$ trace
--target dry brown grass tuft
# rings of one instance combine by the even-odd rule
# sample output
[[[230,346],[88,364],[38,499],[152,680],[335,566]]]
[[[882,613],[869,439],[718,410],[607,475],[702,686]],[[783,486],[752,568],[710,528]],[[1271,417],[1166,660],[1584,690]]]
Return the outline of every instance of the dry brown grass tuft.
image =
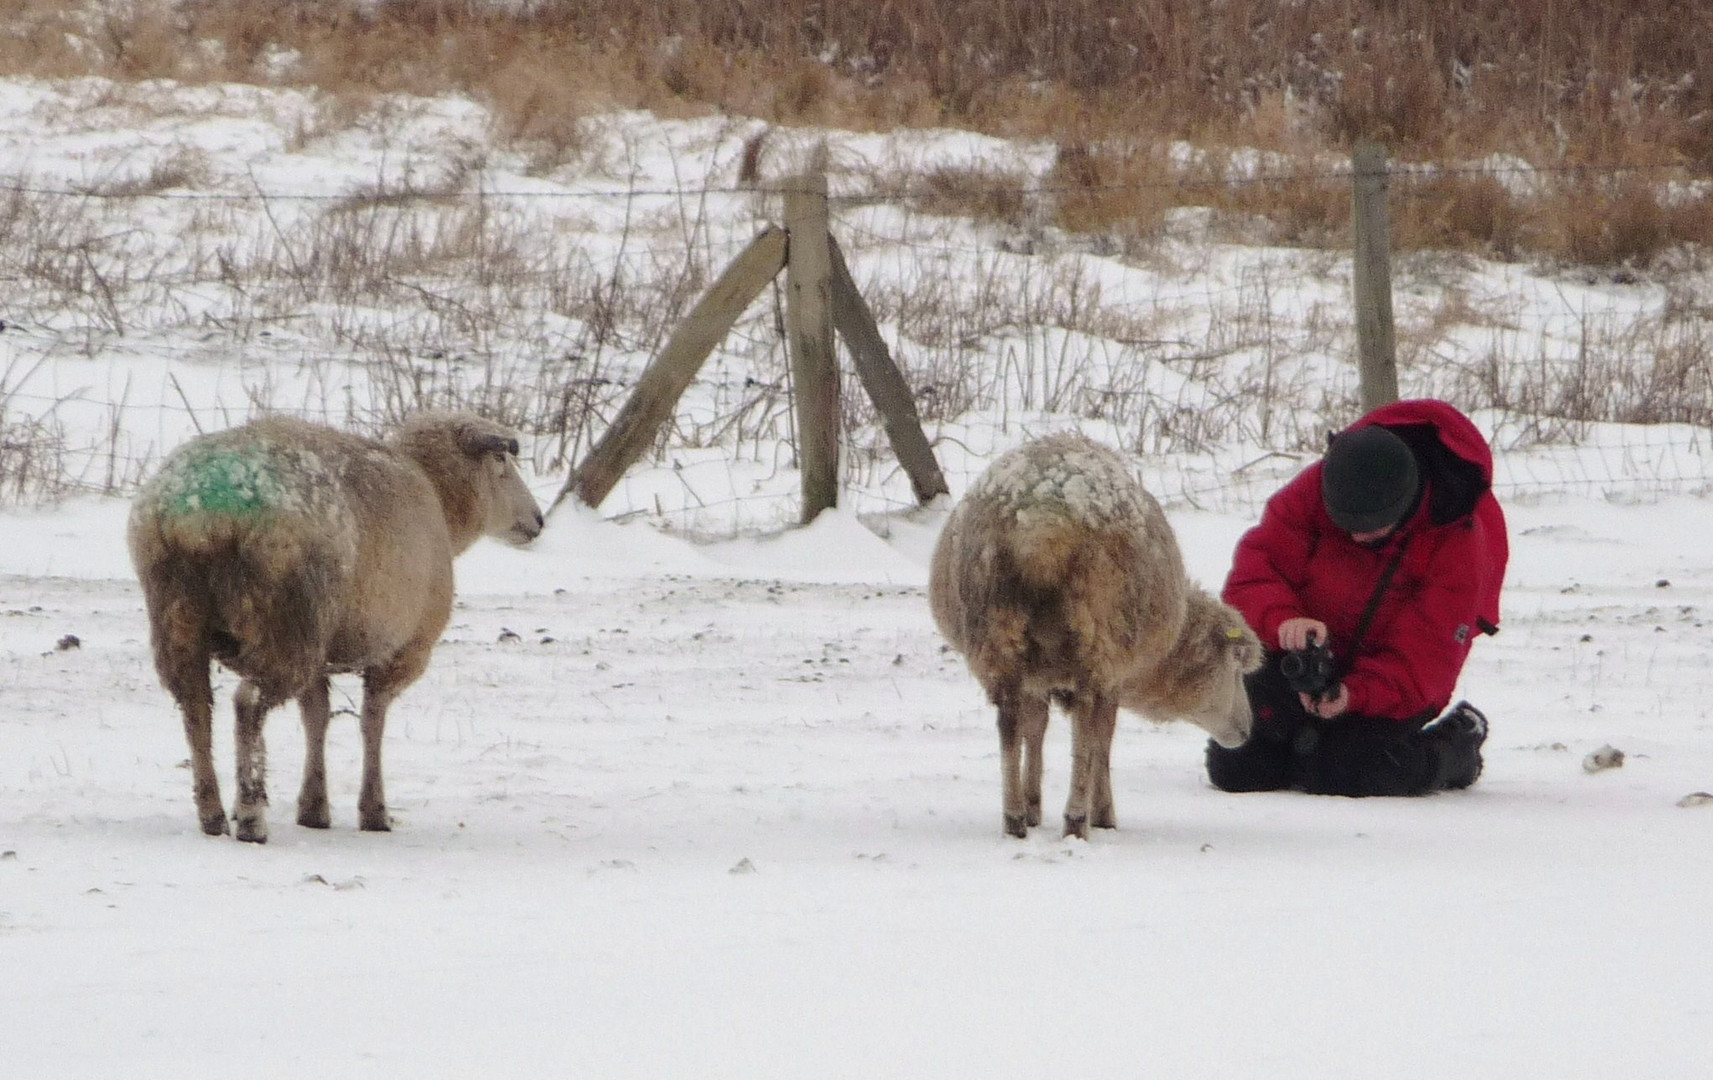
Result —
[[[120,175],[88,185],[86,192],[92,195],[117,198],[146,196],[174,190],[191,190],[206,184],[213,174],[213,166],[206,152],[198,147],[180,144],[170,147],[150,164],[144,173]]]
[[[0,0],[0,60],[0,70],[13,74],[55,78],[83,74],[88,71],[89,63],[83,55],[82,41],[67,18],[64,4],[53,0]]]
[[[961,167],[935,166],[906,181],[911,200],[919,211],[930,214],[962,217],[995,223],[1014,228],[1025,225],[1030,207],[1029,184],[1027,176],[994,166],[973,165]]]
[[[1411,35],[1384,36],[1368,48],[1355,54],[1342,72],[1340,91],[1325,102],[1325,126],[1337,142],[1349,144],[1361,139],[1375,139],[1394,145],[1421,147],[1442,146],[1456,120],[1449,101],[1450,87],[1434,56]]]
[[[1663,252],[1679,244],[1709,238],[1705,218],[1709,205],[1705,196],[1668,206],[1656,179],[1636,172],[1615,175],[1578,175],[1555,192],[1541,218],[1545,228],[1536,245],[1548,255],[1566,262],[1598,266],[1646,268]]]
[[[1173,166],[1159,147],[1130,143],[1093,145],[1061,142],[1046,182],[1052,197],[1053,224],[1073,233],[1113,233],[1127,239],[1139,239],[1156,234],[1168,210],[1184,202]]]
[[[71,485],[64,463],[66,446],[63,432],[53,420],[9,415],[0,399],[0,504],[36,505],[51,502],[62,496]]]
[[[485,100],[495,117],[501,142],[527,152],[530,172],[540,176],[579,159],[587,150],[586,110],[589,105],[587,93],[566,79],[562,70],[538,57],[515,57],[489,79]]]
[[[29,381],[34,371],[24,370],[15,362],[0,372],[0,504],[10,503],[28,505],[50,502],[64,494],[71,485],[65,466],[66,439],[54,408],[43,415],[33,415],[14,408],[13,397],[18,387]]]
[[[1471,251],[1502,260],[1516,259],[1528,235],[1530,208],[1511,194],[1501,179],[1489,174],[1451,171],[1420,180],[1408,179],[1391,187],[1390,214],[1393,248],[1400,251],[1437,250]]]
[[[1266,176],[1237,185],[1205,188],[1206,201],[1237,216],[1263,219],[1271,225],[1273,242],[1313,247],[1344,247],[1348,245],[1352,207],[1349,184],[1335,175],[1306,169],[1300,173]]]

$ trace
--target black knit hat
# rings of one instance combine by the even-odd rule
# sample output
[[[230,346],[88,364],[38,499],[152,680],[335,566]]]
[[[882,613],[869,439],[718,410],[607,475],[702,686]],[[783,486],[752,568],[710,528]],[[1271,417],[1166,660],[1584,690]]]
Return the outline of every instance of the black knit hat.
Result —
[[[1375,532],[1400,522],[1417,503],[1419,478],[1414,455],[1401,438],[1383,426],[1368,426],[1336,435],[1324,458],[1321,489],[1327,512],[1338,528],[1353,533]]]

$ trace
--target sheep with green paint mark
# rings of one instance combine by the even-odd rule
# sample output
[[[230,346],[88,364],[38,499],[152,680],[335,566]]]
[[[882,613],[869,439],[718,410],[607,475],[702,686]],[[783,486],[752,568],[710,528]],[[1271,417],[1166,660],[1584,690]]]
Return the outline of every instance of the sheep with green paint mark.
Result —
[[[389,830],[381,773],[381,738],[391,700],[420,676],[451,613],[454,559],[484,534],[524,545],[540,533],[543,518],[517,467],[517,437],[503,426],[470,413],[428,413],[410,419],[384,443],[289,418],[268,418],[193,440],[172,453],[135,499],[128,524],[128,545],[146,600],[156,671],[181,710],[191,751],[196,805],[203,831],[215,836],[229,830],[211,754],[213,704],[209,664],[215,659],[240,677],[235,697],[237,798],[233,815],[239,840],[267,840],[264,717],[274,706],[296,699],[306,732],[306,759],[298,806],[298,824],[323,829],[330,825],[324,762],[331,673],[361,673],[364,689],[361,716],[364,758],[359,817],[362,830]]]

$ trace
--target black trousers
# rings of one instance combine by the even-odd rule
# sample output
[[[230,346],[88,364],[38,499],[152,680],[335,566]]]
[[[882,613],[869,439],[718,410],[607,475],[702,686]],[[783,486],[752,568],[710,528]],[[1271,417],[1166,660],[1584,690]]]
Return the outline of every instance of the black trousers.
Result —
[[[1346,715],[1327,721],[1306,712],[1278,669],[1279,654],[1270,654],[1265,665],[1245,681],[1255,720],[1250,739],[1233,750],[1209,742],[1206,758],[1209,779],[1216,787],[1233,792],[1297,789],[1308,793],[1357,797],[1419,795],[1448,788],[1467,787],[1481,771],[1480,744],[1440,737],[1434,730],[1422,731],[1433,714],[1402,720]]]

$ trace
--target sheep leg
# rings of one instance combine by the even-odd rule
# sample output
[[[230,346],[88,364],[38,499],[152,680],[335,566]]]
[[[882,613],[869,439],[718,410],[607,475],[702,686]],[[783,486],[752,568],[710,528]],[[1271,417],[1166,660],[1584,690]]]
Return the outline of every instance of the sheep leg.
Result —
[[[1100,781],[1101,765],[1106,759],[1116,721],[1116,705],[1099,694],[1079,693],[1071,701],[1073,756],[1071,787],[1064,815],[1064,835],[1086,839],[1091,817],[1099,825],[1102,810],[1095,800]],[[1104,816],[1111,819],[1110,791]]]
[[[191,756],[194,794],[201,830],[208,835],[223,835],[229,831],[228,819],[223,805],[212,753],[213,696],[209,670],[209,657],[205,654],[173,665],[167,679],[168,687],[180,707]]]
[[[1042,818],[1042,801],[1043,751],[1044,735],[1048,725],[1049,712],[1047,698],[1039,699],[1039,708],[1028,712],[1020,721],[1021,734],[1024,744],[1024,776],[1026,811],[1026,822],[1029,827],[1038,826]]]
[[[427,667],[434,638],[412,643],[386,665],[367,670],[364,674],[364,696],[361,715],[361,725],[364,748],[363,759],[363,776],[359,800],[359,825],[363,831],[390,831],[391,824],[387,809],[382,774],[382,744],[387,710],[394,698],[420,676]]]
[[[1094,743],[1091,756],[1093,772],[1091,780],[1090,825],[1095,828],[1111,829],[1117,826],[1110,772],[1110,753],[1116,726],[1116,703],[1102,696],[1095,701]]]
[[[1048,703],[1046,698],[1026,693],[1016,686],[1001,688],[995,696],[1002,753],[1002,807],[1004,831],[1010,836],[1025,837],[1030,823],[1026,791],[1021,768],[1022,745],[1037,725],[1044,728]],[[1032,768],[1039,768],[1033,761]]]
[[[359,800],[359,825],[363,831],[390,831],[391,825],[387,810],[382,776],[381,755],[387,708],[396,693],[380,689],[371,684],[366,686],[361,716],[361,727],[363,742],[363,776]]]
[[[267,800],[266,785],[266,754],[262,723],[272,703],[265,699],[260,688],[250,680],[242,680],[234,696],[236,719],[237,784],[238,794],[234,813],[237,840],[264,844],[268,838],[266,815]]]
[[[300,826],[323,829],[330,828],[330,810],[327,792],[325,765],[325,740],[330,721],[329,683],[324,677],[313,681],[297,698],[305,735],[306,748],[303,779],[298,799],[297,822]]]

